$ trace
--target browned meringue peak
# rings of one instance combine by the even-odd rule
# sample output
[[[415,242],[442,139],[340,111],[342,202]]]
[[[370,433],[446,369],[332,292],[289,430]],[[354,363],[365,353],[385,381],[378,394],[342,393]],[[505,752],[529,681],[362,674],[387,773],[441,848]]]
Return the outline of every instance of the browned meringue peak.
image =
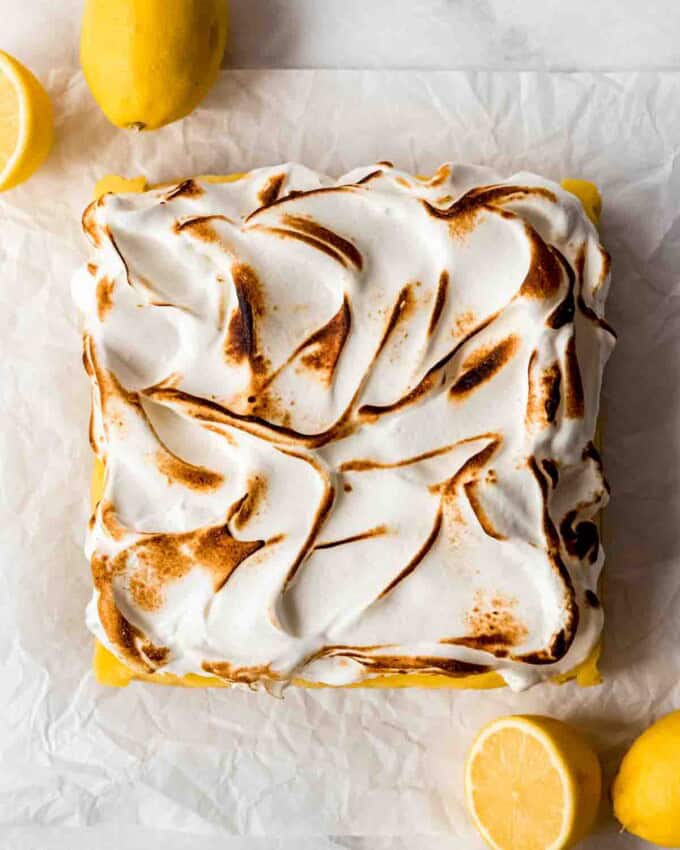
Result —
[[[437,670],[449,676],[494,667],[516,688],[577,665],[597,642],[603,613],[590,603],[604,559],[593,519],[608,497],[594,445],[602,371],[614,340],[602,314],[609,281],[609,261],[577,199],[535,174],[518,174],[504,182],[487,170],[445,164],[427,181],[381,164],[356,170],[336,181],[294,164],[258,170],[235,182],[216,185],[191,181],[141,195],[109,195],[89,207],[83,222],[93,247],[93,261],[75,278],[74,291],[86,321],[86,362],[93,386],[93,444],[107,465],[106,486],[86,545],[98,578],[88,621],[94,633],[130,664],[133,642],[139,667],[183,673],[210,670],[233,681],[287,680],[294,674],[331,683],[350,682],[385,671]]]

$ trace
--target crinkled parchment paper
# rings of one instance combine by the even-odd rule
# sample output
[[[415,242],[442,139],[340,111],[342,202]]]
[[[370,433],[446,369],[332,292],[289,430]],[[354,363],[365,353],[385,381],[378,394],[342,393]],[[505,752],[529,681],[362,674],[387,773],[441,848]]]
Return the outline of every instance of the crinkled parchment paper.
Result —
[[[205,104],[190,119],[153,134],[135,136],[110,127],[92,102],[81,77],[54,73],[48,83],[57,109],[58,142],[47,166],[28,184],[0,197],[0,548],[0,845],[4,848],[225,848],[229,850],[481,848],[481,842],[467,822],[462,801],[462,763],[471,737],[481,723],[501,713],[534,711],[570,719],[593,735],[610,777],[624,746],[650,720],[680,703],[680,75],[558,75],[443,72],[225,72]],[[605,519],[607,628],[603,686],[587,690],[543,685],[525,693],[425,691],[288,691],[282,702],[259,692],[182,690],[140,685],[114,691],[97,686],[90,672],[92,642],[82,623],[91,580],[82,552],[91,459],[87,439],[88,391],[80,360],[79,322],[70,301],[69,278],[85,253],[78,220],[96,179],[109,171],[164,180],[196,173],[226,172],[293,159],[333,174],[386,157],[405,169],[426,173],[446,159],[490,164],[506,174],[519,169],[597,180],[604,193],[603,237],[614,258],[609,316],[620,341],[608,369],[604,388],[605,460],[614,495]],[[599,832],[582,846],[594,850],[643,846],[620,834],[605,810]]]

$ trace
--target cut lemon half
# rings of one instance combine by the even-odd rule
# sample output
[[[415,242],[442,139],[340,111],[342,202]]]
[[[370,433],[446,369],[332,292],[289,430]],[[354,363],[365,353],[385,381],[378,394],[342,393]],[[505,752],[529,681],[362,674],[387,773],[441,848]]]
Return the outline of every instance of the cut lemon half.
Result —
[[[601,792],[601,771],[597,756],[579,734],[568,725],[552,718],[534,715],[515,715],[496,719],[482,729],[473,744],[466,763],[465,774],[466,801],[475,825],[487,843],[497,850],[562,850],[573,846],[591,830],[598,810]]]
[[[46,91],[32,73],[18,61],[0,50],[0,191],[12,188],[28,179],[45,160],[51,147],[53,136],[53,113],[51,103]]]

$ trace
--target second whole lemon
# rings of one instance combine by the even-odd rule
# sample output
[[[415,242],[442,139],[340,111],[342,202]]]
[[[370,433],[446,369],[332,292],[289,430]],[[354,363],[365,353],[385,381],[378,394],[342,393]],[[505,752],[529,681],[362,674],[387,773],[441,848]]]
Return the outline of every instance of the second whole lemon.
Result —
[[[660,719],[645,731],[633,744],[624,757],[612,789],[615,815],[627,831],[656,845],[672,848],[680,848],[680,711],[676,711]]]
[[[109,120],[116,126],[144,130],[156,129],[186,116],[198,105],[216,80],[224,52],[227,33],[227,0],[86,0],[81,33],[81,62],[85,78],[96,100]]]

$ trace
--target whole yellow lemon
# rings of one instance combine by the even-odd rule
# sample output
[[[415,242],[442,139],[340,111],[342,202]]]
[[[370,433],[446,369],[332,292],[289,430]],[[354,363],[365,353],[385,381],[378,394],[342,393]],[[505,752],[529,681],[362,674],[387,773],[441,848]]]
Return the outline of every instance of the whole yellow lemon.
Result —
[[[680,848],[680,711],[676,711],[657,721],[637,739],[624,757],[612,789],[615,815],[626,830],[658,846]]]
[[[155,129],[184,117],[196,107],[216,80],[224,52],[227,33],[227,0],[86,0],[82,25],[80,56],[85,78],[96,100],[109,120],[117,126],[145,130]]]

